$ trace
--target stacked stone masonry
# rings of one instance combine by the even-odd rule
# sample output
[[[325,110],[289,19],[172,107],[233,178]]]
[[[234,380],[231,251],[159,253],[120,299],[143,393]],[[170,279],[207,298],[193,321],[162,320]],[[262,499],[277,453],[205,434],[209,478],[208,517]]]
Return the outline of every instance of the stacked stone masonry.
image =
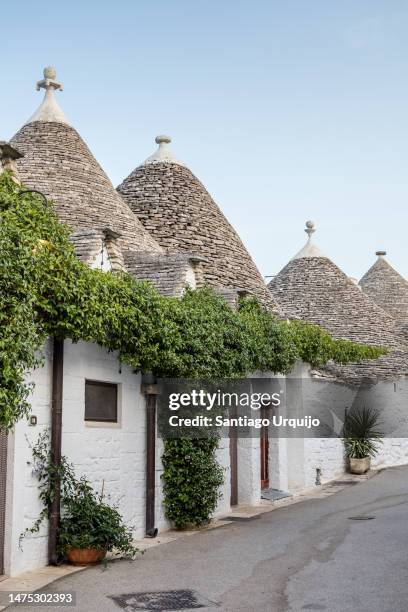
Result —
[[[379,379],[408,375],[408,356],[405,339],[399,334],[394,318],[379,307],[352,282],[335,264],[325,257],[305,257],[290,261],[276,277],[268,285],[273,296],[279,303],[287,317],[294,319],[301,319],[321,326],[336,338],[351,340],[359,343],[386,347],[390,349],[390,353],[376,360],[343,366],[329,364],[321,374],[352,383],[359,383],[362,379],[375,381]]]
[[[398,328],[405,334],[408,330],[408,283],[382,256],[375,263],[362,278],[359,283],[364,293],[385,311],[395,318],[398,324]]]
[[[180,297],[185,289],[187,284],[193,288],[197,288],[203,285],[203,279],[201,258],[185,254],[168,254],[164,255],[160,254],[143,253],[132,251],[125,251],[124,255],[126,268],[129,273],[140,280],[146,280],[151,282],[162,295]],[[193,276],[189,282],[190,270]]]
[[[59,217],[73,229],[84,228],[102,229],[108,228],[120,235],[120,244],[129,249],[156,252],[162,252],[161,248],[150,234],[144,228],[123,200],[116,192],[108,178],[93,156],[85,143],[74,129],[66,124],[53,122],[33,122],[25,125],[13,138],[11,142],[24,156],[18,162],[18,169],[22,183],[27,186],[41,191],[53,200]]]
[[[203,263],[204,279],[207,284],[214,287],[240,287],[260,297],[261,300],[275,310],[279,311],[278,306],[267,291],[262,277],[239,237],[204,187],[188,168],[179,164],[162,162],[146,164],[136,168],[118,188],[119,192],[142,223],[144,227],[164,249],[171,253],[187,253],[196,252],[205,259]]]

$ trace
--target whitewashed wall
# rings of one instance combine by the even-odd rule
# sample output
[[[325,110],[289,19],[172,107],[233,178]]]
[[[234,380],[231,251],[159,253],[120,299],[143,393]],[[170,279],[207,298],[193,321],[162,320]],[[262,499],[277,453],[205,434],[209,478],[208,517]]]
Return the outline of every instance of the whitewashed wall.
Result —
[[[164,496],[162,482],[163,466],[161,458],[164,450],[164,442],[162,438],[157,438],[156,443],[156,477],[155,500],[155,510],[156,526],[160,532],[171,528],[171,525],[165,515],[165,509],[163,503]]]
[[[78,475],[86,475],[97,490],[103,488],[112,501],[117,503],[126,522],[133,526],[136,539],[144,536],[145,514],[145,400],[140,390],[140,375],[118,362],[117,355],[92,344],[80,343],[75,345],[65,341],[62,452],[73,462]],[[51,402],[51,341],[44,347],[44,366],[32,372],[30,379],[36,384],[31,397],[32,413],[38,420],[37,426],[31,426],[24,420],[18,423],[9,439],[5,558],[5,572],[12,575],[47,565],[47,523],[42,526],[39,534],[25,538],[22,552],[18,545],[19,535],[34,522],[41,510],[38,494],[38,482],[33,471],[30,445],[34,445],[40,433],[50,426]],[[296,491],[315,486],[316,468],[320,468],[322,483],[344,474],[345,466],[343,445],[340,439],[297,439],[271,438],[269,448],[270,486],[278,489]],[[119,384],[119,424],[85,423],[85,378]],[[260,501],[260,457],[259,438],[238,440],[238,483],[239,503],[256,504]],[[367,390],[366,404],[386,410],[400,433],[403,423],[407,424],[408,404],[408,379],[395,382],[381,383]],[[373,462],[373,467],[387,467],[408,463],[408,435],[401,437],[387,437],[378,457]],[[216,515],[222,515],[230,511],[230,475],[229,438],[221,438],[217,458],[224,471],[224,481]],[[338,384],[326,387],[323,397],[316,395],[316,400],[341,415],[345,404],[352,405],[354,391],[343,388],[338,393]],[[170,526],[164,514],[161,474],[163,442],[158,438],[156,452],[156,526],[162,531]],[[295,379],[310,380],[310,367],[299,363],[291,375]],[[299,382],[299,393],[292,391],[292,400],[299,403],[305,399]]]
[[[340,477],[345,471],[344,447],[341,438],[294,438],[280,440],[281,444],[280,452],[286,454],[287,468],[287,474],[286,481],[288,490],[294,492],[316,486],[317,470],[320,470],[320,482],[324,483]],[[312,385],[312,381],[309,364],[298,363],[291,374],[287,378],[287,399],[292,405],[296,405],[300,416],[308,413],[307,406],[312,406],[313,413],[318,412],[324,417],[328,413],[328,420],[336,426],[340,432],[345,409],[351,406],[355,393],[344,386],[331,383],[322,383],[316,380]]]
[[[245,504],[256,505],[261,500],[261,482],[260,445],[260,437],[244,438],[238,438],[237,446],[238,456],[238,504]]]
[[[72,461],[78,475],[86,475],[96,490],[101,491],[103,487],[111,502],[117,503],[126,523],[133,526],[136,537],[142,537],[144,533],[145,461],[145,400],[140,389],[140,374],[136,374],[128,366],[119,364],[116,354],[110,353],[93,344],[81,343],[75,345],[66,340],[64,360],[63,423],[62,453]],[[85,379],[114,383],[118,384],[118,423],[106,423],[84,422],[85,405]]]
[[[7,475],[8,479],[7,488],[5,564],[5,573],[13,576],[30,569],[41,567],[47,564],[47,542],[48,526],[43,524],[38,535],[25,538],[23,544],[23,551],[19,547],[19,536],[27,527],[31,527],[41,511],[42,507],[38,498],[38,482],[33,473],[32,456],[30,445],[34,445],[40,433],[50,426],[51,388],[51,343],[47,342],[44,351],[44,366],[34,371],[29,378],[36,384],[30,399],[33,408],[31,413],[37,416],[38,422],[37,426],[31,428],[25,420],[18,422],[13,432],[9,436],[9,449]]]
[[[103,490],[112,502],[117,503],[125,521],[133,527],[135,538],[144,538],[145,520],[145,470],[146,452],[145,399],[140,390],[140,374],[136,374],[127,366],[119,364],[116,353],[110,353],[96,345],[82,342],[77,345],[65,340],[64,349],[63,416],[62,433],[62,452],[74,465],[77,476],[85,475],[97,491]],[[26,420],[19,421],[9,439],[5,559],[5,572],[13,576],[22,572],[46,566],[48,557],[48,525],[46,520],[38,533],[24,538],[22,551],[18,544],[20,534],[34,523],[42,508],[38,496],[38,481],[33,471],[31,446],[35,445],[39,434],[50,427],[52,362],[52,342],[48,341],[44,349],[44,365],[31,373],[28,379],[34,383],[34,389],[30,397],[31,414],[37,416],[37,426],[30,426]],[[116,383],[119,387],[118,424],[85,422],[85,379]],[[220,490],[222,494],[215,515],[225,514],[230,508],[229,438],[222,438],[216,455],[224,471],[224,483]],[[168,529],[170,525],[164,514],[161,475],[163,471],[161,460],[163,442],[159,437],[156,447],[156,525],[160,531]]]
[[[230,443],[229,438],[223,436],[220,440],[216,455],[217,460],[223,470],[224,481],[220,489],[221,496],[219,500],[217,508],[215,512],[215,516],[219,516],[224,514],[230,510],[230,502],[231,486],[230,481],[231,477],[230,464]]]
[[[270,441],[270,481],[272,487],[295,492],[307,488],[316,486],[316,469],[320,469],[322,483],[341,477],[347,469],[342,438],[291,438]],[[378,455],[372,462],[373,469],[408,464],[408,382],[406,378],[390,382],[381,382],[364,390],[359,390],[359,403],[382,411],[386,433]],[[298,364],[289,377],[299,381],[298,394],[292,384],[291,389],[291,401],[299,403],[299,409],[303,409],[303,403],[312,401],[315,409],[329,412],[336,426],[336,415],[340,420],[344,415],[344,410],[352,407],[356,397],[357,389],[333,383],[316,383],[315,387],[303,382],[311,380],[310,367],[306,364]],[[339,429],[342,424],[338,421]]]
[[[130,367],[119,364],[116,354],[109,353],[100,347],[86,343],[73,344],[66,340],[64,355],[63,426],[62,451],[74,464],[77,475],[86,475],[96,490],[101,490],[102,484],[111,501],[118,504],[125,521],[134,527],[135,538],[143,537],[145,520],[145,401],[140,391],[140,375],[135,374]],[[39,434],[50,425],[51,401],[51,343],[46,343],[44,367],[34,371],[30,377],[35,384],[31,398],[32,414],[38,417],[38,426],[30,427],[25,420],[18,423],[12,436],[9,451],[6,559],[6,571],[9,576],[47,565],[47,524],[43,525],[39,534],[24,538],[23,551],[18,548],[19,534],[27,527],[31,526],[41,510],[38,494],[38,481],[33,473],[32,458],[29,444],[35,444]],[[85,423],[85,378],[119,384],[119,424]]]
[[[408,463],[408,378],[402,378],[395,381],[383,382],[367,390],[363,400],[366,405],[370,405],[383,412],[383,427],[386,431],[387,435],[384,439],[378,455],[373,461],[373,466],[377,468],[388,467],[406,464]]]

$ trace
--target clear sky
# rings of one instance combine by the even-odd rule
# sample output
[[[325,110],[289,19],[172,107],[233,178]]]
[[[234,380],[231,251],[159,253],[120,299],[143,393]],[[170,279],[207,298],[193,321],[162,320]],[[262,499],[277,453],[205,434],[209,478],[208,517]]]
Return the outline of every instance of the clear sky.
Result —
[[[374,250],[387,249],[390,263],[408,277],[408,77],[408,2],[404,0],[91,0],[34,1],[5,2],[1,10],[2,29],[0,117],[0,139],[9,139],[38,106],[44,94],[34,91],[45,65],[55,65],[65,89],[56,95],[62,108],[116,185],[155,149],[154,137],[161,132],[172,136],[174,151],[204,183],[241,236],[264,275],[276,274],[305,241],[304,220],[313,219],[317,226],[315,241],[347,274],[359,278],[374,261]]]

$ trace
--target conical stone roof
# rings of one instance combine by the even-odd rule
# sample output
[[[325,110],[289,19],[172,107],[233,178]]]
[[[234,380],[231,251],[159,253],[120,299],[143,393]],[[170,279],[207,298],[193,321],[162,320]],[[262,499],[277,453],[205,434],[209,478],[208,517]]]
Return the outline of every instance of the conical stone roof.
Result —
[[[386,251],[377,251],[378,259],[362,278],[359,283],[362,290],[367,295],[379,306],[385,311],[392,315],[397,322],[400,329],[406,333],[408,330],[408,283],[388,262],[385,258]]]
[[[358,380],[362,378],[381,378],[408,374],[408,356],[405,350],[405,342],[396,334],[396,323],[393,317],[382,309],[372,300],[339,268],[315,246],[311,239],[311,235],[314,231],[314,223],[308,222],[306,231],[309,235],[308,243],[270,282],[268,286],[273,296],[279,303],[284,313],[288,318],[299,319],[321,326],[329,332],[334,338],[351,340],[363,344],[382,346],[391,349],[391,353],[379,359],[349,366],[328,366],[330,371],[340,378],[350,380]]]
[[[123,247],[132,250],[162,252],[161,248],[145,229],[135,215],[117,193],[107,176],[75,129],[71,126],[55,100],[55,90],[62,88],[56,80],[55,68],[45,68],[44,79],[37,84],[37,89],[44,88],[46,91],[44,100],[37,111],[11,140],[12,144],[25,155],[18,162],[18,170],[22,183],[30,188],[39,190],[54,201],[55,208],[61,220],[74,228],[91,228],[98,229],[109,228],[120,235],[119,240]]]
[[[157,136],[156,141],[159,145],[158,151],[138,167],[119,185],[118,191],[143,224],[146,230],[150,232],[161,246],[172,253],[185,252],[195,252],[204,258],[203,265],[204,281],[212,287],[232,287],[246,290],[257,295],[272,308],[279,311],[267,290],[263,279],[238,235],[197,177],[181,162],[173,154],[169,146],[171,139],[166,136]]]

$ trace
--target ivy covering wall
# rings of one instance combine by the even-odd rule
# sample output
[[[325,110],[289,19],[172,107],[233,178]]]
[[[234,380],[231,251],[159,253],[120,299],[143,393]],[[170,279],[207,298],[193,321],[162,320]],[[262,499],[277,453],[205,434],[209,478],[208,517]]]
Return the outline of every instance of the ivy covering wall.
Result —
[[[159,376],[201,378],[242,376],[256,370],[287,373],[299,358],[315,366],[322,365],[331,359],[344,363],[379,357],[386,352],[385,348],[362,346],[346,341],[333,340],[328,333],[318,327],[304,323],[282,321],[262,308],[256,300],[249,299],[241,302],[238,309],[234,310],[210,289],[188,290],[181,299],[160,296],[150,283],[139,281],[124,273],[105,273],[89,268],[78,260],[69,239],[69,229],[58,220],[51,203],[45,204],[42,198],[32,193],[20,194],[21,189],[6,172],[0,177],[0,427],[8,430],[30,411],[28,399],[30,385],[26,381],[27,371],[41,364],[41,350],[47,336],[56,336],[97,343],[109,350],[118,351],[120,359],[137,370],[150,371]],[[215,450],[208,444],[210,455]]]

